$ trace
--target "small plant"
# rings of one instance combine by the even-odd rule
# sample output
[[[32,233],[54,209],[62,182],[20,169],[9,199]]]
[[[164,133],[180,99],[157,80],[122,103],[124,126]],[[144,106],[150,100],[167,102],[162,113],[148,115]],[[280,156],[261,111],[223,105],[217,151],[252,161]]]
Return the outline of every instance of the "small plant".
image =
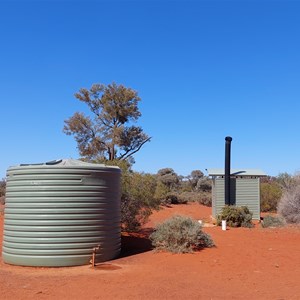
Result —
[[[150,236],[153,246],[158,250],[165,250],[174,253],[187,253],[207,247],[213,247],[214,243],[210,236],[202,231],[202,228],[199,222],[188,217],[178,215],[173,217],[158,225],[155,230]]]
[[[227,225],[230,227],[245,227],[249,228],[253,227],[252,218],[253,213],[249,211],[248,207],[244,206],[239,207],[235,206],[225,206],[219,215],[217,215],[217,225],[220,226],[222,222],[222,220],[226,220]]]
[[[261,222],[263,228],[274,227],[280,227],[285,225],[285,222],[283,218],[277,216],[267,215],[263,218],[262,224]]]

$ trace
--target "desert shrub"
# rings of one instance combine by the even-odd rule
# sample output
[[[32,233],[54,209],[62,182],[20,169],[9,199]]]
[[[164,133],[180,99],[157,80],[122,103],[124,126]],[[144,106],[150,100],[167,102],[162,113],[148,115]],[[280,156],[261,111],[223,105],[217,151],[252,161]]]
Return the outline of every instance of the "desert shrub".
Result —
[[[167,204],[165,200],[166,200],[166,198],[169,193],[169,188],[164,184],[161,181],[157,180],[156,185],[155,193],[154,197],[162,202],[162,204]]]
[[[202,205],[211,206],[212,201],[211,197],[211,193],[207,192],[191,192],[185,191],[183,192],[178,192],[170,193],[166,195],[165,199],[161,200],[161,204],[163,205],[176,204],[186,204],[190,202],[197,202]]]
[[[146,222],[151,214],[153,209],[158,209],[160,202],[154,197],[156,185],[156,179],[151,175],[142,173],[134,172],[129,174],[127,179],[127,183],[122,186],[121,209],[121,221],[124,229],[128,231],[133,231],[139,229],[140,226]]]
[[[211,193],[209,192],[186,192],[188,191],[180,193],[179,192],[178,198],[181,200],[178,200],[182,203],[193,202],[197,202],[200,204],[207,206],[211,206],[212,204]]]
[[[278,207],[278,211],[280,215],[284,218],[287,223],[291,223],[300,224],[300,185],[298,185],[285,190],[284,190],[283,194],[279,202]]]
[[[206,247],[210,247],[214,246],[214,243],[210,236],[202,231],[199,222],[188,217],[178,215],[173,217],[158,225],[155,230],[150,236],[153,246],[158,250],[164,250],[175,253],[187,253],[199,249]]]
[[[179,204],[179,200],[177,196],[178,195],[170,194],[166,196],[165,202],[168,204]]]
[[[166,200],[165,200],[167,204],[187,204],[188,201],[183,197],[181,197],[181,194],[180,194],[171,193],[166,196]]]
[[[164,168],[159,170],[156,176],[157,176],[157,180],[163,184],[167,187],[169,191],[176,189],[179,187],[180,179],[179,177],[172,168]]]
[[[263,228],[274,227],[280,227],[285,225],[285,222],[283,218],[281,217],[269,215],[266,215],[263,219],[262,223],[261,224]]]
[[[208,177],[204,176],[206,177],[201,178],[197,183],[197,187],[196,187],[198,191],[208,192],[212,190],[212,180]]]
[[[261,201],[261,211],[264,212],[275,212],[277,209],[278,203],[282,195],[282,190],[278,183],[274,181],[268,181],[270,182],[265,182],[261,183],[260,187]]]
[[[198,203],[206,206],[211,207],[212,205],[212,196],[211,192],[201,192],[199,196]]]
[[[276,181],[283,190],[289,190],[295,187],[299,181],[299,175],[293,176],[285,172],[286,173],[279,173],[277,177],[276,176]]]
[[[181,192],[179,195],[179,197],[183,200],[181,201],[190,202],[197,202],[199,199],[200,194],[198,192],[194,192],[190,191],[191,192],[186,191],[185,192]]]
[[[225,206],[219,215],[217,215],[217,225],[220,226],[222,222],[222,220],[226,220],[227,225],[230,227],[246,227],[250,228],[253,227],[252,218],[253,214],[249,211],[248,207],[244,206],[239,207],[235,206]]]
[[[156,179],[154,175],[136,172],[132,172],[130,163],[126,161],[120,161],[117,160],[113,161],[104,161],[105,164],[110,165],[116,165],[120,167],[122,171],[121,184],[121,219],[122,229],[128,231],[134,231],[139,229],[141,225],[147,221],[153,209],[158,209],[160,203],[155,197],[156,186],[157,184]]]

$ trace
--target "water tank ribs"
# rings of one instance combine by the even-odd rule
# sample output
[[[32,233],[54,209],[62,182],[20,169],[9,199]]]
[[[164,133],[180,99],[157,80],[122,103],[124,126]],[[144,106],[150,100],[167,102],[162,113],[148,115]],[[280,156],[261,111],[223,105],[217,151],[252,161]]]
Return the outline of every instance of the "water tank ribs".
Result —
[[[5,263],[27,266],[71,266],[88,264],[94,247],[101,245],[101,249],[97,255],[97,260],[102,262],[119,256],[121,244],[120,221],[120,169],[116,167],[108,167],[104,165],[86,163],[74,160],[60,160],[53,163],[31,165],[27,164],[9,168],[7,172],[7,184],[3,247],[3,259]]]

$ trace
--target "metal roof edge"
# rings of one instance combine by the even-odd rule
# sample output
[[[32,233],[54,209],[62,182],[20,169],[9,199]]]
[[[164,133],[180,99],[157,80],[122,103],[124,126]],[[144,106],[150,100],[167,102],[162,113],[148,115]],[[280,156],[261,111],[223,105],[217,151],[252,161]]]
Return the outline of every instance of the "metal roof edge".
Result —
[[[268,175],[263,171],[260,169],[248,169],[242,168],[238,169],[236,168],[232,168],[231,171],[231,175],[236,176],[252,176],[263,177]],[[205,170],[207,171],[209,176],[224,176],[225,174],[224,168],[210,168]]]

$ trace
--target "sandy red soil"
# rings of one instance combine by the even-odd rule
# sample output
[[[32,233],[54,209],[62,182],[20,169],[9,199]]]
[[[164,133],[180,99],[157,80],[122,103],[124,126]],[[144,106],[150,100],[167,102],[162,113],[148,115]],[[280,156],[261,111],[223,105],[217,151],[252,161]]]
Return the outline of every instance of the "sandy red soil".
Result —
[[[39,268],[15,266],[4,264],[0,256],[0,299],[7,299],[268,299],[277,300],[300,299],[300,227],[295,227],[262,229],[258,223],[254,229],[238,228],[222,231],[220,227],[205,227],[203,230],[211,235],[216,244],[215,248],[205,249],[193,254],[182,254],[160,253],[151,250],[151,244],[147,238],[148,233],[155,224],[175,214],[189,215],[196,219],[210,220],[211,209],[197,204],[173,206],[154,213],[142,232],[134,235],[124,235],[122,256],[117,259],[100,265],[95,268],[88,266],[61,268]],[[2,236],[3,220],[4,216],[0,215],[0,231]]]

